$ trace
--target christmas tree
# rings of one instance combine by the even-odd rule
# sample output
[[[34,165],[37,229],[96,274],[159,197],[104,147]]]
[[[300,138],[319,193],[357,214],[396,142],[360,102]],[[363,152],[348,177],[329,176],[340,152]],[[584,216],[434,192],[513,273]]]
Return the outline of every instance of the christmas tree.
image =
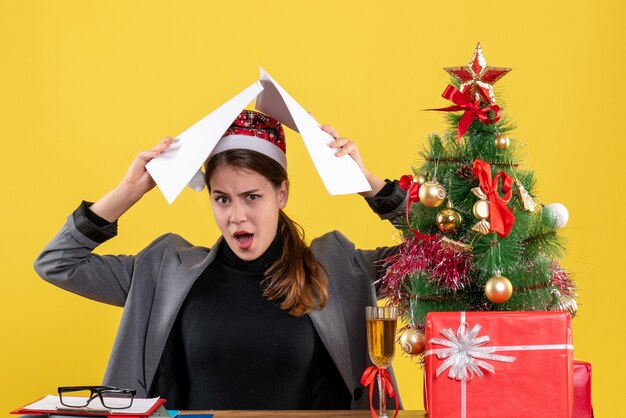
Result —
[[[480,44],[476,47],[469,65],[444,69],[452,76],[452,84],[445,89],[443,97],[453,102],[452,106],[433,110],[445,112],[449,128],[443,135],[430,134],[427,145],[421,153],[423,165],[413,168],[413,175],[402,176],[401,185],[409,194],[405,219],[400,224],[404,240],[398,253],[384,261],[387,270],[382,282],[382,290],[401,310],[409,326],[403,331],[400,340],[403,350],[410,354],[420,354],[423,349],[423,327],[426,314],[432,311],[499,311],[560,310],[576,314],[575,287],[571,275],[562,268],[557,260],[563,256],[564,244],[557,231],[567,223],[567,209],[561,204],[541,205],[534,192],[536,180],[533,172],[521,166],[521,143],[510,136],[513,127],[496,101],[493,85],[512,69],[487,66]]]

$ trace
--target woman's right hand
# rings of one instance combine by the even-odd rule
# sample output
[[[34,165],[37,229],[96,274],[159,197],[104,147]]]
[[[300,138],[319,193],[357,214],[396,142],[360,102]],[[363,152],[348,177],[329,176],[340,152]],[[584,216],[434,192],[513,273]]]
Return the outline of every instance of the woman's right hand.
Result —
[[[127,172],[123,178],[120,186],[125,188],[128,192],[139,199],[156,185],[154,181],[144,166],[151,160],[159,156],[169,148],[173,142],[173,138],[169,137],[165,137],[161,142],[150,150],[140,152],[132,162]]]
[[[138,201],[143,197],[143,195],[155,187],[155,183],[146,169],[146,164],[155,157],[159,156],[169,148],[173,142],[173,138],[167,136],[157,145],[150,150],[141,152],[136,156],[119,185],[89,207],[91,211],[110,222],[114,222],[124,213]]]

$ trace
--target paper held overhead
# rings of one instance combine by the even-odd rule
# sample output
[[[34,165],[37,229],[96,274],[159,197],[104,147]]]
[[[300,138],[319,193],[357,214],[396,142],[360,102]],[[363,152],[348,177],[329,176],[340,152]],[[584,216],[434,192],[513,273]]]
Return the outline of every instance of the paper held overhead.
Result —
[[[146,168],[167,200],[171,204],[197,172],[216,145],[223,134],[241,111],[263,90],[261,83],[257,81],[195,124],[177,136],[171,147],[159,157],[153,159],[147,164]]]
[[[261,68],[260,79],[192,126],[177,136],[172,147],[160,156],[151,161],[145,166],[170,205],[187,185],[197,190],[201,190],[205,182],[198,173],[202,165],[221,138],[223,134],[243,109],[256,98],[256,109],[270,116],[290,128],[300,133],[309,154],[328,192],[333,195],[362,192],[371,190],[368,182],[355,161],[349,156],[335,157],[336,150],[329,147],[332,137],[321,129],[319,123]]]
[[[256,109],[278,120],[285,125],[299,132],[305,144],[307,150],[328,192],[333,195],[354,193],[372,190],[361,170],[351,156],[335,157],[336,150],[327,146],[333,139],[329,134],[322,130],[319,123],[274,80],[261,67],[261,83],[264,89],[257,99]]]

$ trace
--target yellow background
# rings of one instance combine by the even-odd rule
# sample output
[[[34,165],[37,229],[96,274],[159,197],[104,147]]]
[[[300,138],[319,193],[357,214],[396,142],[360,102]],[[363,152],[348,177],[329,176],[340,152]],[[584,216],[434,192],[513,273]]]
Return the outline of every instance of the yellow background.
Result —
[[[579,316],[574,320],[576,357],[593,363],[594,404],[598,417],[626,417],[623,399],[625,368],[623,234],[626,227],[623,202],[624,176],[624,7],[621,1],[530,1],[524,2],[408,1],[386,2],[352,1],[213,1],[1,1],[0,5],[0,114],[2,199],[1,230],[2,304],[0,374],[0,414],[65,385],[100,383],[121,311],[60,290],[36,278],[31,262],[82,199],[97,199],[116,184],[137,151],[150,147],[166,135],[176,135],[258,78],[259,63],[320,121],[334,123],[342,134],[356,140],[370,169],[384,177],[396,178],[409,171],[428,133],[443,129],[442,114],[420,110],[449,105],[440,96],[449,79],[441,67],[467,64],[478,40],[490,65],[515,68],[496,85],[499,99],[507,104],[506,113],[518,126],[514,136],[527,144],[525,164],[536,171],[542,203],[562,202],[570,209],[570,222],[563,232],[570,250],[562,263],[576,275],[580,296]],[[392,227],[377,220],[358,196],[329,197],[325,191],[297,134],[288,133],[292,193],[287,212],[304,226],[310,238],[332,229],[340,229],[362,248],[393,244]],[[199,244],[210,245],[217,236],[206,196],[188,190],[170,207],[156,190],[121,219],[120,236],[100,248],[111,253],[134,253],[162,233],[172,230]],[[399,355],[395,364],[406,408],[421,408],[422,373],[416,363]]]

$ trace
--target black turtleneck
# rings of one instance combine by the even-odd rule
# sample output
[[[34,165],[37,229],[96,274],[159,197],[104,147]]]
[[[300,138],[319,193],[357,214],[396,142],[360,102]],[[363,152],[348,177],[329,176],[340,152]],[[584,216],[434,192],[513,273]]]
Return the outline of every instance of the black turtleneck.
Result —
[[[179,367],[185,367],[188,382],[181,382],[188,390],[187,403],[180,406],[189,409],[349,409],[351,400],[349,392],[308,316],[295,317],[280,309],[279,305],[263,298],[261,285],[265,272],[280,256],[282,245],[278,235],[266,252],[254,261],[240,260],[224,242],[216,257],[194,284],[181,308],[172,334],[182,348],[183,358],[178,360]]]

